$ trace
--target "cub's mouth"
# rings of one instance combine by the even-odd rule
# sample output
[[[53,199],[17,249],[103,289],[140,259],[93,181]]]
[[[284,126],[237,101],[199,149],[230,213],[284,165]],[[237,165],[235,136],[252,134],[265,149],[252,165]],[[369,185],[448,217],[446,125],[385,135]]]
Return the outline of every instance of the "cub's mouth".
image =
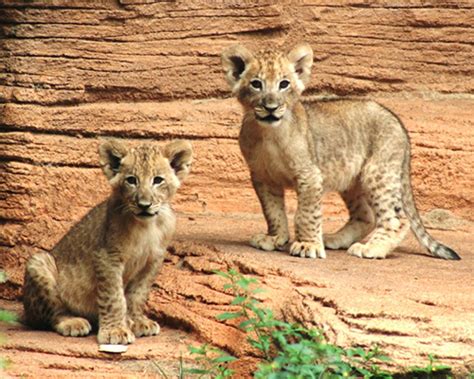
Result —
[[[259,121],[269,123],[273,123],[277,122],[281,120],[281,117],[276,117],[275,115],[271,114],[268,115],[264,117],[261,117],[257,115],[256,114],[256,119]]]
[[[146,211],[143,211],[134,215],[139,218],[150,218],[156,216],[157,216],[158,212],[154,213],[150,213]]]

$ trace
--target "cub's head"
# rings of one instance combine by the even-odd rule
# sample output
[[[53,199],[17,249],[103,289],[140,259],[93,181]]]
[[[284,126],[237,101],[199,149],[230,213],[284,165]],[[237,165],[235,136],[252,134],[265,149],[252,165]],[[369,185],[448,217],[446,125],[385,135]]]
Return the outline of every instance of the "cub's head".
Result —
[[[163,147],[150,143],[143,144],[137,147],[128,147],[118,140],[108,140],[99,147],[100,162],[103,170],[114,190],[114,194],[120,198],[121,202],[120,210],[127,213],[131,213],[139,219],[143,220],[152,219],[157,216],[165,204],[167,210],[167,203],[176,192],[181,182],[189,173],[192,160],[192,147],[189,142],[180,140],[172,142]]]
[[[291,117],[291,110],[310,79],[311,69],[313,61],[313,53],[311,47],[307,44],[299,44],[288,52],[266,50],[255,53],[240,45],[235,45],[225,50],[222,56],[222,62],[226,77],[234,95],[239,99],[246,111],[246,117],[254,117],[259,124],[265,125],[278,126],[284,117]]]

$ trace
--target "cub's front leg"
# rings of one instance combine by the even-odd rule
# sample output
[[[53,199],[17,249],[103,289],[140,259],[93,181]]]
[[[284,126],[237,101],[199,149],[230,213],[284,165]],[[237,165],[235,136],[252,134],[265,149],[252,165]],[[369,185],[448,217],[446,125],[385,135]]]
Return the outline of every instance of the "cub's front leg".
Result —
[[[296,256],[312,258],[326,258],[322,235],[322,219],[321,202],[323,191],[321,175],[319,169],[310,168],[299,173],[296,180],[296,188],[298,205],[295,217],[295,230],[296,238],[290,248],[290,254]]]
[[[97,299],[99,314],[99,325],[98,340],[99,344],[128,344],[134,342],[135,337],[128,324],[127,319],[127,307],[124,293],[123,282],[123,274],[124,266],[121,260],[119,252],[111,252],[103,250],[96,255],[95,270],[96,270],[97,290]]]
[[[252,183],[261,205],[268,227],[268,233],[254,235],[250,241],[251,246],[260,249],[268,251],[279,250],[283,250],[289,239],[288,225],[287,218],[285,211],[284,196],[284,192],[282,188],[277,189],[271,188],[266,184],[252,178]]]
[[[140,271],[127,287],[126,297],[128,312],[128,316],[131,321],[131,329],[136,337],[156,335],[160,332],[160,327],[158,323],[150,319],[144,315],[144,307],[148,297],[151,287],[162,264],[165,252],[163,251],[160,257],[147,262],[143,270]]]

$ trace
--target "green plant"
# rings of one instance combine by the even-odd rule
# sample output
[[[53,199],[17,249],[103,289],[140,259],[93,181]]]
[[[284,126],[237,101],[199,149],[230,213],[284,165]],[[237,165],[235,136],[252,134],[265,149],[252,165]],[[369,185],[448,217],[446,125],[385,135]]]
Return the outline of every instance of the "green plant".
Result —
[[[346,350],[326,342],[321,332],[317,329],[309,329],[297,324],[289,323],[276,319],[270,309],[262,307],[262,303],[254,297],[262,290],[255,286],[259,283],[255,279],[245,277],[233,269],[228,272],[215,272],[229,281],[223,288],[231,291],[235,297],[231,304],[238,307],[237,312],[229,312],[216,316],[219,320],[242,319],[239,324],[240,328],[248,333],[248,343],[262,353],[263,359],[254,375],[256,379],[265,378],[273,379],[288,378],[322,378],[343,377],[388,378],[389,374],[379,368],[375,362],[389,360],[376,348],[367,351],[361,348],[354,348]]]
[[[196,361],[200,366],[197,368],[193,368],[185,370],[188,373],[198,375],[199,378],[205,378],[220,379],[231,378],[234,371],[227,367],[227,364],[236,360],[236,358],[217,348],[205,344],[198,347],[189,346],[189,350],[193,355],[197,356]]]
[[[435,355],[429,353],[428,357],[429,363],[424,367],[419,367],[415,366],[410,368],[410,374],[412,378],[419,379],[447,378],[450,378],[449,374],[451,370],[450,366],[438,364],[437,365],[438,361]]]
[[[15,323],[17,319],[15,314],[5,310],[0,310],[0,322],[9,323]],[[4,369],[8,366],[9,362],[8,360],[2,357],[0,357],[0,370]],[[2,283],[6,282],[7,278],[7,277],[5,273],[6,272],[0,271],[0,283]],[[0,344],[3,343],[4,338],[0,335]]]
[[[223,313],[216,317],[221,321],[234,320],[239,321],[238,327],[247,333],[247,341],[262,358],[254,374],[255,379],[305,379],[315,378],[322,379],[343,378],[392,379],[392,374],[380,368],[379,363],[391,360],[377,347],[367,349],[356,347],[345,349],[328,343],[320,330],[282,321],[275,318],[271,309],[265,308],[255,295],[263,291],[257,287],[258,283],[255,279],[247,277],[232,269],[227,272],[216,271],[216,274],[226,279],[225,289],[231,292],[234,298],[230,304],[236,307],[236,311]],[[190,348],[191,353],[198,356],[197,360],[203,367],[187,371],[210,378],[229,378],[232,374],[227,368],[227,363],[237,359],[218,349],[205,345]],[[406,378],[431,378],[434,372],[450,372],[449,366],[434,365],[435,359],[430,354],[428,367],[422,368],[414,368],[407,374]]]

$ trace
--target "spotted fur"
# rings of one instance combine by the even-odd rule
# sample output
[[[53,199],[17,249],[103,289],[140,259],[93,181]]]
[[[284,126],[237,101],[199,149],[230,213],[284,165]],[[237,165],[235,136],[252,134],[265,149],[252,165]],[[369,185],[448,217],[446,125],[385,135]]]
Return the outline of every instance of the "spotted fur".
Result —
[[[128,148],[116,139],[102,143],[99,150],[102,167],[112,187],[112,193],[108,200],[94,208],[66,234],[50,253],[40,253],[31,257],[26,266],[23,299],[26,323],[37,328],[50,328],[65,336],[81,336],[89,334],[92,324],[98,323],[98,343],[125,344],[133,342],[135,337],[153,335],[159,333],[159,325],[144,315],[144,307],[152,284],[162,264],[167,246],[175,230],[175,217],[169,203],[190,168],[192,153],[190,143],[183,141],[175,141],[162,148],[149,143],[135,148]]]
[[[291,255],[313,258],[326,258],[325,249],[348,249],[349,254],[365,258],[385,258],[404,238],[410,225],[418,239],[434,256],[447,259],[461,259],[454,251],[433,239],[424,228],[415,206],[410,181],[410,147],[408,135],[400,120],[390,111],[373,101],[342,99],[303,102],[299,97],[310,79],[314,53],[308,44],[301,44],[287,52],[273,49],[253,52],[240,45],[231,46],[222,55],[223,68],[232,92],[243,106],[244,114],[239,140],[241,151],[249,167],[253,185],[261,204],[268,226],[267,233],[254,236],[250,242],[252,246],[265,250],[284,249],[289,239],[288,225],[284,207],[284,190],[291,187],[297,191],[298,205],[295,218],[295,239],[289,247]],[[322,235],[321,195],[329,191],[336,191],[341,194],[350,212],[350,219],[337,233]]]

